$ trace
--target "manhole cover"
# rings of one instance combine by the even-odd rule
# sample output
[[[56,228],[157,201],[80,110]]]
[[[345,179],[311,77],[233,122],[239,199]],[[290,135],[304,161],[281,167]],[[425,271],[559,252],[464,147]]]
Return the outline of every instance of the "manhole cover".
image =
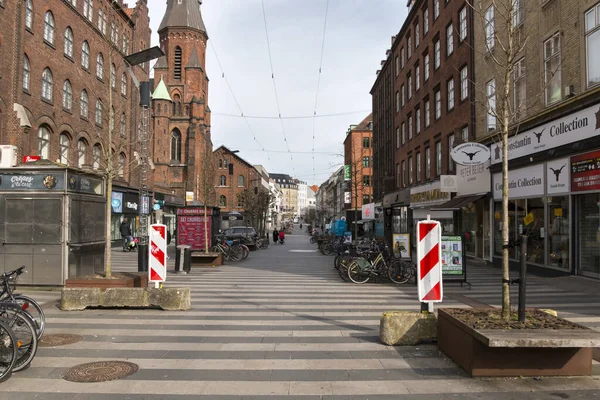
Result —
[[[103,361],[78,365],[69,369],[63,374],[62,378],[68,381],[82,383],[89,383],[110,381],[124,378],[137,372],[139,369],[138,365],[133,363],[118,361]]]
[[[79,335],[71,334],[44,334],[39,342],[39,347],[50,347],[67,345],[75,343],[83,340],[83,336]]]

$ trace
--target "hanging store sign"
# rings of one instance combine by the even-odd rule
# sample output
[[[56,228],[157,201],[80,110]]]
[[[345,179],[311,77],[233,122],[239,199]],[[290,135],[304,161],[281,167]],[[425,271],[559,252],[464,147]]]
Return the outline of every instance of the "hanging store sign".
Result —
[[[456,175],[441,175],[440,178],[441,185],[440,190],[443,192],[457,192],[458,190],[458,183]]]
[[[564,159],[555,160],[546,163],[547,188],[546,189],[548,194],[568,193],[570,191],[571,181],[571,171],[569,158],[562,158]]]
[[[598,135],[600,127],[600,106],[597,104],[580,111],[529,130],[510,138],[508,142],[508,158],[510,160],[558,147],[567,144],[576,142],[590,138]],[[492,158],[492,164],[496,164],[502,162],[502,150],[501,143],[496,143],[491,146]]]
[[[346,181],[350,181],[351,179],[351,165],[345,165],[344,168],[344,180]]]
[[[489,193],[491,189],[489,167],[491,162],[487,161],[486,163],[473,166],[469,166],[457,165],[457,175],[458,187],[457,196],[463,196],[473,194]]]
[[[368,203],[370,204],[363,205],[362,208],[362,219],[365,220],[373,220],[376,218],[375,213],[375,204],[373,203]]]
[[[575,192],[596,190],[600,190],[600,151],[593,152],[571,157],[570,163],[571,171],[571,190]]]
[[[451,155],[452,159],[458,164],[463,165],[479,165],[484,163],[490,159],[490,149],[486,146],[479,143],[471,142],[467,142],[459,145],[453,148]]]
[[[347,204],[351,204],[351,192],[345,192],[344,195],[344,203]]]
[[[525,197],[542,196],[544,193],[544,164],[539,164],[533,166],[509,171],[508,176],[509,198]],[[502,199],[502,173],[496,173],[493,177],[493,196],[496,201]]]

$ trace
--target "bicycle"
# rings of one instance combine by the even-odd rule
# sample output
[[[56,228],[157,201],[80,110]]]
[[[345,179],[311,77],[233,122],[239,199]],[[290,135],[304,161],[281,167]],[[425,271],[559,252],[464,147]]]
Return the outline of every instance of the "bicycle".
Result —
[[[0,290],[0,302],[6,302],[18,304],[32,317],[35,323],[37,332],[37,338],[40,340],[45,329],[45,315],[40,305],[33,299],[27,296],[18,294],[14,294],[18,277],[24,273],[26,273],[25,266],[21,266],[21,267],[3,274],[0,278],[2,281],[2,290]]]
[[[387,246],[383,249],[375,252],[371,250],[366,251],[367,257],[358,257],[348,266],[348,276],[351,281],[358,284],[362,284],[367,282],[374,277],[380,277],[389,278],[389,270],[392,265],[393,264],[399,261],[390,258]]]
[[[14,334],[8,325],[0,319],[0,382],[3,382],[10,378],[15,363],[17,359],[17,351],[19,346]]]
[[[33,318],[17,304],[4,302],[0,304],[0,321],[2,321],[12,330],[18,345],[16,360],[12,368],[13,373],[29,368],[38,348],[38,341],[37,332]]]
[[[416,265],[409,261],[399,259],[401,260],[396,260],[389,266],[388,271],[388,278],[393,282],[397,284],[403,284],[407,282],[416,276]]]

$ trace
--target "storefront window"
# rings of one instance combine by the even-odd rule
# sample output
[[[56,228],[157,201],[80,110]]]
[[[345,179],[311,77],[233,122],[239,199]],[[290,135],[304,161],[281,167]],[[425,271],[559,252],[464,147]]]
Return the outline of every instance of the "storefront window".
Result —
[[[570,215],[569,204],[569,200],[568,196],[560,196],[558,197],[548,197],[548,208],[547,217],[548,225],[547,240],[548,246],[547,250],[548,254],[547,259],[548,266],[570,270],[569,249]]]
[[[408,211],[407,207],[398,207],[393,209],[392,230],[393,233],[409,233],[408,226]]]
[[[472,203],[462,209],[463,236],[465,245],[465,250],[466,254],[472,256],[476,257],[477,247],[477,242],[479,238],[477,236],[477,214],[476,203]]]
[[[518,234],[524,233],[528,235],[527,258],[527,262],[544,265],[545,253],[545,223],[544,198],[535,198],[533,199],[521,200],[521,205],[525,205],[525,211],[518,221],[519,226],[524,225],[521,232],[520,226]]]
[[[579,261],[579,272],[583,274],[598,277],[600,273],[600,193],[594,193],[577,196],[578,212],[577,218],[579,243],[578,247]]]

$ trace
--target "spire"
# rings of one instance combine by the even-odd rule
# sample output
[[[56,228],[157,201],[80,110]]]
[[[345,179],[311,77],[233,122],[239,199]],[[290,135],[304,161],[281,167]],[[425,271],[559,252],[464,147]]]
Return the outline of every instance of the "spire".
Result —
[[[170,96],[167,88],[161,75],[161,79],[154,92],[152,95],[152,99],[155,100],[166,100],[171,102],[172,100]]]
[[[195,47],[193,47],[192,52],[190,56],[187,64],[185,68],[188,69],[198,69],[203,70],[202,65],[199,58],[198,53]]]
[[[159,34],[163,30],[170,27],[181,27],[194,29],[206,33],[206,29],[202,17],[200,9],[201,0],[167,0],[167,9],[158,30]]]

